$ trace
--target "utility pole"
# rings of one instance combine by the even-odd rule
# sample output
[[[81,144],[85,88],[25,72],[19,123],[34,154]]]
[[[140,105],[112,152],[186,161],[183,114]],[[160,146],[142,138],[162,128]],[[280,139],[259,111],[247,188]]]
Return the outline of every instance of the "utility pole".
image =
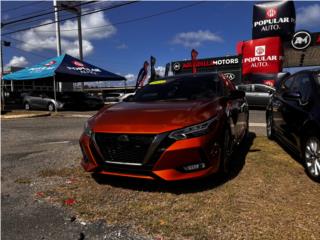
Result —
[[[59,18],[58,11],[62,9],[77,15],[78,34],[79,54],[80,61],[81,60],[83,60],[83,51],[82,36],[81,15],[81,1],[62,1],[54,0],[55,12],[56,20],[55,18],[56,23],[57,41],[57,48],[58,56],[61,55],[61,42],[60,31]],[[82,90],[84,89],[84,85],[82,82]]]
[[[84,61],[83,60],[83,51],[82,36],[82,32],[81,15],[81,8],[79,8],[78,12],[77,10],[77,15],[78,31],[79,47],[79,56],[80,60]],[[83,92],[84,90],[84,82],[81,82],[81,88]]]
[[[4,85],[3,76],[4,72],[3,67],[3,46],[2,41],[0,42],[1,48],[1,54],[0,52],[1,56],[1,112],[5,111],[4,110]]]
[[[53,3],[55,15],[55,20],[56,36],[57,54],[57,56],[60,56],[61,54],[61,41],[60,28],[60,24],[59,19],[60,21],[59,14],[59,10],[58,12],[59,6],[58,8],[57,0],[53,0]],[[60,93],[62,90],[62,82],[59,82],[58,85],[58,89]],[[55,92],[56,90],[56,86],[54,86],[53,87]],[[54,81],[53,85],[54,83],[54,85],[57,83]]]

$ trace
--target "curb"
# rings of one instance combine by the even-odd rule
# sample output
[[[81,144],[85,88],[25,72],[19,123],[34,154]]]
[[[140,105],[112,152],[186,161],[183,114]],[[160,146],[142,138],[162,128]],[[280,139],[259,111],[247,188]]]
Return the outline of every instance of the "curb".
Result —
[[[24,114],[16,115],[12,115],[4,116],[6,115],[1,115],[1,119],[12,119],[27,118],[31,118],[40,117],[51,116],[51,113],[41,113],[37,114]]]

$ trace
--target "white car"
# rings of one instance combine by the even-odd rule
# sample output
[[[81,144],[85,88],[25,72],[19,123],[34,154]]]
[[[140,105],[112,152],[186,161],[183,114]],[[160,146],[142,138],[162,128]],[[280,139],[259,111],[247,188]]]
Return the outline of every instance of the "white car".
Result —
[[[130,96],[132,96],[136,93],[134,92],[132,93],[108,93],[105,98],[105,100],[104,98],[105,104],[113,104],[121,102],[123,102],[123,100]]]

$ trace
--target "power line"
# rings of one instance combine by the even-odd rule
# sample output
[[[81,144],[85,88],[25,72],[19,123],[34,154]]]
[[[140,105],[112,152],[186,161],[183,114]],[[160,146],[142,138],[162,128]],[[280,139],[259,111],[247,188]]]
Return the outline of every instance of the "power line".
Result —
[[[22,51],[35,56],[38,57],[42,58],[43,59],[48,59],[48,57],[42,55],[27,51],[17,47],[11,46],[9,47],[12,48],[13,48],[17,50]]]
[[[5,11],[6,13],[17,10],[18,9],[23,8],[31,5],[30,4],[29,2],[28,4],[20,5],[20,6],[9,9],[6,9]],[[42,4],[43,3],[47,1],[38,1],[38,2],[33,4],[33,6],[40,3]]]
[[[15,38],[11,36],[6,36],[6,38],[8,38],[12,40],[20,42],[33,46],[40,46],[37,44],[31,44],[28,42]],[[45,49],[48,51],[56,51],[53,49]],[[19,49],[27,52],[28,52],[28,51],[21,49]]]
[[[9,35],[15,33],[32,29],[56,23],[56,22],[60,22],[68,20],[77,18],[79,16],[76,16],[67,18],[57,21],[53,21],[49,23],[46,23],[31,27],[29,27],[21,29],[6,33],[3,33],[2,36]],[[126,3],[101,9],[86,13],[79,15],[81,16],[85,16],[91,14],[108,10],[120,7],[131,4],[138,2],[136,1],[131,1]]]
[[[52,11],[44,13],[39,14],[32,16],[16,20],[10,21],[11,22],[1,23],[2,27],[12,24],[18,23],[19,22],[23,22],[23,21],[35,18],[47,15],[57,12],[65,10],[62,8],[59,9],[55,11]],[[72,6],[75,7],[86,5],[94,2],[96,1],[91,1],[83,3],[82,3]]]
[[[36,19],[29,21],[23,22],[13,23],[14,25],[15,28],[17,25],[26,24],[34,22],[37,22],[43,20],[48,20],[48,18],[46,17],[42,18]],[[82,13],[86,13],[92,10],[88,10],[86,11],[82,11]],[[93,1],[91,2],[99,3],[101,2]],[[61,11],[60,9],[59,11]]]
[[[146,19],[163,15],[168,14],[182,10],[188,8],[204,3],[206,1],[201,1],[173,9],[160,12],[154,14],[148,15],[141,17],[136,18],[122,21],[110,24],[102,25],[93,27],[83,28],[81,29],[85,30],[88,29],[92,29],[103,28],[116,25],[120,25],[134,22],[141,21]],[[76,28],[74,29],[67,29],[59,30],[62,32],[68,31],[72,31],[79,30]],[[54,32],[56,31],[44,30],[40,30],[37,32]],[[4,35],[11,34],[13,33],[8,33]],[[47,25],[51,23],[46,24]],[[62,20],[63,21],[66,19]]]
[[[96,26],[94,27],[82,28],[83,30],[90,29],[94,29],[107,27],[116,25],[120,25],[134,22],[141,21],[146,19],[163,15],[168,14],[182,10],[188,8],[204,3],[206,1],[199,1],[195,3],[173,9],[160,12],[148,15],[141,17],[131,19],[104,25]],[[78,30],[77,28],[75,29],[66,29],[60,30],[61,32],[68,31],[73,31]],[[44,30],[40,30],[37,32],[54,32],[56,31]]]

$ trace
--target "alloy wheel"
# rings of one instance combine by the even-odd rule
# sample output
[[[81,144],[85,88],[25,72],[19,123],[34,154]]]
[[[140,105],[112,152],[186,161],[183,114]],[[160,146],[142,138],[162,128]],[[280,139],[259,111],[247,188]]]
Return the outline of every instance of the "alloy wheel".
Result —
[[[307,172],[311,175],[310,176],[316,179],[320,179],[320,140],[316,137],[309,137],[306,142],[305,147],[304,155],[306,168]]]
[[[25,103],[25,110],[30,110],[30,106],[29,103]]]
[[[266,128],[267,132],[267,137],[270,139],[274,138],[273,137],[273,126],[272,128],[273,121],[272,116],[270,113],[267,118],[267,124]]]
[[[51,112],[55,110],[55,108],[53,104],[51,102],[48,106],[48,110]]]

